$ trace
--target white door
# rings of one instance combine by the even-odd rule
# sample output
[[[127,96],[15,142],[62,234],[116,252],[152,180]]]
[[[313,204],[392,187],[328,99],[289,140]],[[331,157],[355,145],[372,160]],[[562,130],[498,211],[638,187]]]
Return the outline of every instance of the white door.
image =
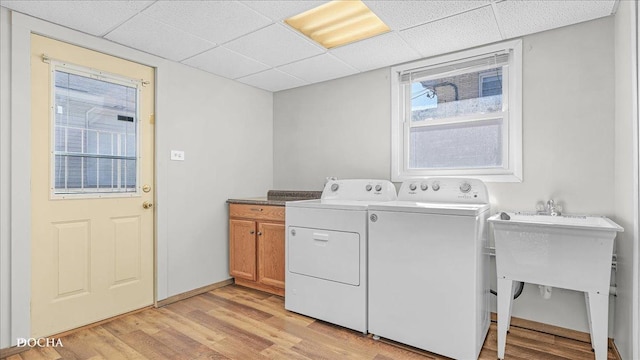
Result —
[[[32,229],[32,292],[31,315],[33,337],[48,336],[150,305],[154,302],[154,269],[153,154],[154,69],[146,66],[33,34],[31,39],[32,131],[31,157]]]

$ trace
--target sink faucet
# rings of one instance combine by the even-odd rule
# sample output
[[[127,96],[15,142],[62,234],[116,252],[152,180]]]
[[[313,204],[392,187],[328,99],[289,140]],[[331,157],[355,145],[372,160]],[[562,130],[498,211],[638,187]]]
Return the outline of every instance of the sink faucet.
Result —
[[[558,210],[554,201],[554,200],[550,199],[552,200],[548,200],[546,206],[546,213],[549,215],[553,216],[557,216],[561,215],[560,211]]]

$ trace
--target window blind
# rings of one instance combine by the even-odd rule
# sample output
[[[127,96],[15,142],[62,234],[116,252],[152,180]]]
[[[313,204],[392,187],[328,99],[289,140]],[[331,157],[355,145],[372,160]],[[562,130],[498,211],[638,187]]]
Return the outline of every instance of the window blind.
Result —
[[[437,75],[443,77],[453,73],[458,73],[477,68],[489,66],[503,66],[508,64],[510,56],[510,51],[505,51],[483,55],[471,58],[464,59],[458,62],[443,64],[439,64],[407,70],[399,73],[400,83],[405,84],[413,82],[419,79],[426,78]]]

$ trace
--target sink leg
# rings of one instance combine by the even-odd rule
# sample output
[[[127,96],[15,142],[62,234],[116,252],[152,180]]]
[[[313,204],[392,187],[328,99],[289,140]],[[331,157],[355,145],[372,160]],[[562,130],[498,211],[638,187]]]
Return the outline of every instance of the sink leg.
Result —
[[[498,320],[498,330],[497,334],[498,344],[498,359],[504,359],[506,344],[506,338],[507,332],[510,326],[511,314],[513,298],[513,291],[514,281],[509,279],[499,278],[497,282],[498,292],[497,300]]]
[[[592,323],[591,314],[591,309],[589,299],[589,294],[588,292],[584,292],[585,301],[587,313],[587,317],[590,333],[591,338],[593,343],[594,336]],[[592,344],[592,348],[593,350],[593,346]]]
[[[606,360],[608,349],[607,343],[608,335],[608,308],[609,296],[608,292],[603,294],[596,292],[585,293],[589,316],[588,314],[591,336],[591,341],[595,354],[595,360]]]

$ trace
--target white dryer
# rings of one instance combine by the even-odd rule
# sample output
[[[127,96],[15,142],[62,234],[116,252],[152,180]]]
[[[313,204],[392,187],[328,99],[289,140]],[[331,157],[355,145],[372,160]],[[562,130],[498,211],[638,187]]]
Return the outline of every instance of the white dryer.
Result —
[[[367,206],[377,202],[395,200],[397,196],[395,188],[391,182],[383,180],[348,179],[350,180],[332,180],[327,183],[319,200],[286,202],[286,244],[285,309],[365,333],[367,329]]]
[[[490,324],[489,301],[489,258],[486,220],[489,214],[489,201],[486,187],[481,181],[473,179],[443,178],[433,178],[423,181],[411,181],[403,183],[398,194],[398,201],[369,205],[369,333],[455,359],[476,359],[482,347]]]

